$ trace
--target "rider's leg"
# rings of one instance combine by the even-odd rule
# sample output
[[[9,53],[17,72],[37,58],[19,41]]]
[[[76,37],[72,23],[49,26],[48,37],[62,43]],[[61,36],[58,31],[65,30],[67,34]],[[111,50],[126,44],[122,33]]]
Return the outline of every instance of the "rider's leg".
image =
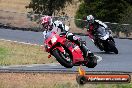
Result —
[[[84,59],[85,58],[87,58],[89,54],[90,52],[91,54],[91,52],[81,40],[77,38],[74,34],[70,33],[67,33],[67,36],[66,36],[68,40],[69,40],[76,43],[80,48],[83,52]]]

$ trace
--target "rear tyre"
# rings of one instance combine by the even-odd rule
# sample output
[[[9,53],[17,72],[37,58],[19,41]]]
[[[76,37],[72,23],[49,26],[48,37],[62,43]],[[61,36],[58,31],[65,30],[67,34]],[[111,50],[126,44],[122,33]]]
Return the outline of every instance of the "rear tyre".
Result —
[[[88,61],[85,66],[89,68],[94,68],[97,64],[97,60],[96,56],[91,56],[88,60]]]
[[[67,55],[65,55],[57,49],[56,49],[52,51],[52,54],[61,65],[67,68],[72,68],[73,66],[72,60],[70,56],[70,53],[69,55],[66,51]],[[68,59],[66,59],[67,57]],[[69,61],[67,60],[69,59]]]

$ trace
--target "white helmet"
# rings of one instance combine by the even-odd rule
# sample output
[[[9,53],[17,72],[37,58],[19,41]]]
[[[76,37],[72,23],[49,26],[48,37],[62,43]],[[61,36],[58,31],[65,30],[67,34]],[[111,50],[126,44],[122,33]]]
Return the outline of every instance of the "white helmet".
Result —
[[[88,15],[86,18],[89,23],[94,23],[94,17],[92,15]]]
[[[60,25],[64,26],[63,25],[63,23],[61,21],[57,20],[53,22],[55,23],[54,24],[58,27]]]
[[[55,21],[54,22],[55,26],[61,28],[62,30],[69,31],[69,27],[62,22],[58,20],[57,20]]]

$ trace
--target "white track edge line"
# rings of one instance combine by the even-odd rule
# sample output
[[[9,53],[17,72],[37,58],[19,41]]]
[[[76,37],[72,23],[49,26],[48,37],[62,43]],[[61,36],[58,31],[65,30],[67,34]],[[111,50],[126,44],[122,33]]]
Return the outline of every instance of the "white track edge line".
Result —
[[[43,45],[35,44],[23,42],[16,41],[5,39],[0,39],[0,40],[4,41],[17,43],[22,44],[28,45],[41,46],[45,46]]]

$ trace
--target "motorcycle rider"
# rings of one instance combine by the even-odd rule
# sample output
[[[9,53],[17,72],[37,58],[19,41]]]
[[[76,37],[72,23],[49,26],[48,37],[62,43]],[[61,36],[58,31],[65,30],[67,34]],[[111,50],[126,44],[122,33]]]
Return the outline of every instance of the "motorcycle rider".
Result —
[[[112,32],[108,27],[106,24],[99,20],[95,20],[95,19],[93,15],[90,15],[86,16],[86,19],[87,23],[85,27],[83,28],[86,28],[89,36],[96,45],[97,40],[95,36],[97,33],[98,28],[100,27],[104,29],[109,31],[110,35],[111,36],[112,36]]]
[[[56,32],[57,33],[61,36],[62,35],[66,35],[66,38],[72,42],[76,43],[80,48],[83,52],[83,55],[86,60],[88,56],[92,56],[90,49],[89,51],[88,49],[83,42],[79,39],[72,33],[68,32],[69,31],[69,27],[61,22],[62,21],[57,20],[53,22],[52,19],[52,17],[50,16],[45,16],[41,18],[41,23],[43,27],[44,33],[43,31],[44,37],[44,39],[46,34],[49,30],[49,32],[52,31]]]

